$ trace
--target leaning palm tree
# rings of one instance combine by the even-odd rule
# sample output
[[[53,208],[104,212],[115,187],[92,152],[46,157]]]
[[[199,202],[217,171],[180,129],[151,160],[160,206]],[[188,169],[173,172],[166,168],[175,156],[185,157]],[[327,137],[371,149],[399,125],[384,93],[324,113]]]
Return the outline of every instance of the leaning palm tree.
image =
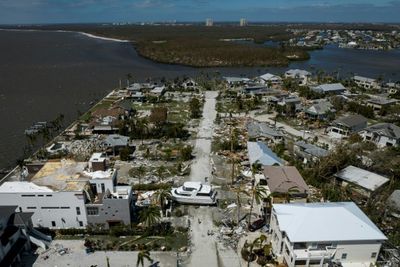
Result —
[[[154,195],[156,199],[157,202],[160,203],[162,213],[164,216],[165,208],[166,210],[166,205],[171,198],[171,192],[169,188],[163,188],[165,189],[160,189],[156,191]]]
[[[139,212],[139,221],[146,227],[150,227],[154,225],[159,223],[160,219],[160,208],[154,205],[150,205],[150,206],[145,208]]]
[[[136,171],[138,176],[139,181],[139,185],[141,184],[141,180],[146,173],[146,169],[144,165],[140,165],[137,169]]]
[[[240,220],[240,216],[241,202],[241,198],[240,198],[242,194],[249,196],[250,196],[247,190],[246,191],[243,184],[241,184],[236,187],[232,188],[232,190],[236,195],[237,213],[237,224],[239,224]]]
[[[267,197],[267,193],[266,189],[258,184],[257,185],[253,186],[251,192],[251,197],[252,195],[250,210],[248,221],[248,225],[250,225],[251,221],[251,218],[254,205],[254,201],[259,205],[264,198]]]
[[[141,250],[138,252],[136,266],[138,267],[140,265],[143,267],[144,265],[144,260],[146,259],[152,263],[153,261],[153,260],[150,256],[150,252],[147,250]]]
[[[260,186],[255,184],[255,174],[261,170],[262,169],[262,165],[258,160],[251,165],[251,169],[253,181],[251,192],[252,197],[251,202],[251,206],[249,216],[248,224],[250,225],[251,221],[251,216],[254,205],[254,201],[255,199],[258,205],[260,203],[262,198],[266,196],[266,189]]]

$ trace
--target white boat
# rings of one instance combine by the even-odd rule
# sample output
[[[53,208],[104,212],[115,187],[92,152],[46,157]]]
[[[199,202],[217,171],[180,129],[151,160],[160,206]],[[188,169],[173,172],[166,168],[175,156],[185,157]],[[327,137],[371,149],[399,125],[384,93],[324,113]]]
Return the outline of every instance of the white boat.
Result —
[[[185,204],[206,205],[212,205],[216,204],[216,200],[217,192],[213,190],[210,185],[203,184],[200,182],[185,182],[183,185],[177,188],[172,188],[171,192],[173,200],[179,203]]]

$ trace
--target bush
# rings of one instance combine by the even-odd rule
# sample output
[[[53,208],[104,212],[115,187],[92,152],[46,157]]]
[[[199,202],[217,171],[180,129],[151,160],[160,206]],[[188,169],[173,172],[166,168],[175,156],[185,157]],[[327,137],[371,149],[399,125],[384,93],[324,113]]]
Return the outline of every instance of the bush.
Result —
[[[168,183],[157,183],[155,184],[137,184],[132,186],[132,189],[136,191],[152,191],[162,189],[167,189],[171,188],[171,185]]]

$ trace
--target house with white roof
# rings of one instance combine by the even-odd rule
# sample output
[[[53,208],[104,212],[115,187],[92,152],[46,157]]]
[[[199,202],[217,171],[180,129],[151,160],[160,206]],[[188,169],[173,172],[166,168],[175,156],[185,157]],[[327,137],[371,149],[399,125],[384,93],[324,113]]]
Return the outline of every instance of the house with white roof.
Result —
[[[340,171],[334,175],[337,182],[346,187],[349,183],[352,187],[351,188],[358,193],[367,197],[379,190],[383,185],[390,181],[385,177],[375,173],[350,165]]]
[[[87,162],[78,162],[71,160],[47,161],[37,173],[30,174],[34,176],[27,181],[15,181],[3,183],[0,187],[0,202],[4,205],[16,205],[18,210],[24,212],[32,212],[32,222],[34,227],[42,227],[54,229],[73,228],[84,228],[89,225],[102,225],[106,228],[118,224],[125,224],[130,225],[132,217],[134,204],[131,186],[117,186],[117,172],[113,169],[99,170],[93,171],[93,163],[103,162],[102,155],[94,154],[91,159],[91,168]]]
[[[361,87],[365,89],[379,89],[380,87],[380,86],[376,79],[369,78],[361,76],[355,76],[354,75],[353,80],[357,85],[357,86]]]
[[[311,76],[311,73],[305,70],[295,69],[291,69],[285,72],[285,78],[290,78],[297,81],[300,86],[304,86],[307,85]]]
[[[305,203],[273,204],[270,222],[270,232],[271,236],[272,252],[278,261],[287,264],[288,267],[301,266],[329,266],[333,263],[340,264],[344,267],[357,266],[369,266],[374,265],[378,257],[382,244],[387,238],[361,210],[352,202],[337,202],[335,203]]]
[[[266,73],[266,74],[259,76],[256,80],[260,83],[269,85],[267,84],[270,84],[272,86],[282,85],[282,78],[276,75],[270,73]]]

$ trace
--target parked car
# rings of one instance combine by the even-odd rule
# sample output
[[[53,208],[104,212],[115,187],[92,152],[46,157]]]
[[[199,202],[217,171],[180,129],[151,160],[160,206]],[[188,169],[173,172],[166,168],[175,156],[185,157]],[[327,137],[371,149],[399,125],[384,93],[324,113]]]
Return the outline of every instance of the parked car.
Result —
[[[259,219],[255,221],[250,224],[248,228],[249,230],[249,231],[253,232],[259,229],[260,229],[265,226],[265,220],[263,219]]]

